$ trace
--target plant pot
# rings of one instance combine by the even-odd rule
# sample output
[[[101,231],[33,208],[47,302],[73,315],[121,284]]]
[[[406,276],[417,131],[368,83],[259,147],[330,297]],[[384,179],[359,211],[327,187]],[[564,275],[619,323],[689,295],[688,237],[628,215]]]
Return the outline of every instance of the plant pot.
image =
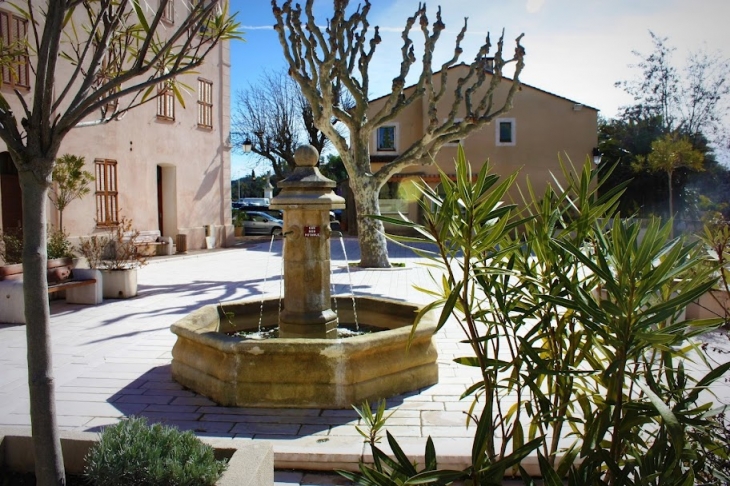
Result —
[[[15,264],[7,264],[0,267],[0,280],[18,280],[22,279],[23,267],[22,263]]]
[[[209,249],[214,249],[215,247],[215,236],[206,236],[205,238],[206,244],[206,248]]]
[[[47,260],[47,279],[48,283],[56,283],[69,279],[71,275],[71,271],[73,267],[73,259],[70,257],[64,257]]]
[[[101,269],[103,283],[102,287],[103,298],[122,299],[133,297],[137,295],[137,268],[131,268],[129,269],[114,270],[106,269]]]
[[[234,235],[237,237],[241,237],[244,236],[244,228],[241,226],[236,226],[235,229]]]

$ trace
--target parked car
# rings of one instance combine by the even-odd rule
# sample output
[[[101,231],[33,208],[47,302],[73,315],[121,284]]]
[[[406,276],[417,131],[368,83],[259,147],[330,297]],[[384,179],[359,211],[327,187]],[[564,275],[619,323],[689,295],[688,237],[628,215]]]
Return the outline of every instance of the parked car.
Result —
[[[277,219],[283,219],[283,211],[275,209],[271,209],[267,206],[255,206],[246,204],[238,208],[240,211],[249,212],[261,212],[266,213],[273,217]]]
[[[270,202],[269,198],[243,198],[238,201],[244,205],[257,206],[269,207]]]
[[[267,213],[260,211],[245,211],[243,217],[243,226],[246,235],[280,235],[282,232],[283,224],[283,220],[277,218]]]

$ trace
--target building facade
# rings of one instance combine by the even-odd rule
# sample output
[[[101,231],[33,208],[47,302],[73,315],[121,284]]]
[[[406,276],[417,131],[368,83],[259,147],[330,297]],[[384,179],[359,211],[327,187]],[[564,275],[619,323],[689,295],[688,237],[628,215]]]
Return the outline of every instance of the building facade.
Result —
[[[188,88],[184,96],[184,108],[175,96],[161,85],[162,96],[125,114],[120,120],[97,126],[75,128],[64,139],[58,155],[69,154],[85,157],[85,169],[94,175],[89,194],[70,203],[63,213],[64,231],[73,239],[105,232],[123,218],[132,219],[134,228],[142,232],[175,238],[181,234],[186,235],[188,249],[206,248],[206,232],[215,234],[216,246],[227,246],[233,242],[233,227],[231,221],[230,160],[230,66],[228,41],[222,41],[210,52],[204,64],[193,73],[180,76],[179,81]],[[0,230],[19,227],[22,211],[17,173],[4,144],[0,140]],[[12,90],[17,89],[30,101],[34,80],[31,72],[22,70],[18,76],[3,71],[2,93],[11,106],[20,108]],[[24,34],[28,24],[4,4],[0,2],[0,33],[5,41]],[[170,2],[163,21],[164,27],[172,29],[185,18],[187,12],[179,2]],[[71,73],[71,65],[64,63],[57,68],[56,85],[63,86]],[[49,226],[58,228],[59,214],[48,201]]]
[[[395,175],[381,193],[381,211],[385,213],[406,212],[412,219],[417,217],[416,205],[409,201],[414,192],[408,188],[409,182],[421,179],[433,186],[439,183],[438,168],[450,175],[454,175],[458,144],[462,145],[467,159],[476,173],[485,163],[489,163],[493,172],[503,177],[518,171],[517,185],[524,190],[528,178],[537,195],[541,195],[554,176],[559,180],[564,179],[559,160],[570,161],[579,169],[597,145],[597,110],[577,102],[522,83],[521,90],[514,95],[512,109],[462,140],[456,140],[442,147],[435,157],[435,165],[413,165]],[[394,160],[412,144],[423,136],[428,122],[428,106],[424,96],[421,101],[408,106],[399,116],[375,130],[370,141],[371,163],[374,171],[386,163]],[[458,78],[466,72],[466,65],[459,65],[450,69],[444,97],[437,106],[437,112],[445,118],[453,102],[453,94]],[[494,106],[501,106],[511,85],[511,80],[503,80],[495,93]],[[381,98],[370,102],[370,110],[377,111],[386,99]],[[514,202],[520,205],[521,197],[516,187],[509,193]],[[440,76],[434,75],[435,90],[439,89]]]

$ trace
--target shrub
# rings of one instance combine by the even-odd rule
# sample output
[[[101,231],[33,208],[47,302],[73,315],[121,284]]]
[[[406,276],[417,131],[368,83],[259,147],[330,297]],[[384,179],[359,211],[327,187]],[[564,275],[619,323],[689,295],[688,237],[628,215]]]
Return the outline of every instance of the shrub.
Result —
[[[419,236],[391,237],[405,244],[420,243],[412,249],[428,259],[436,286],[420,288],[436,299],[425,309],[442,308],[439,329],[451,317],[462,330],[473,354],[455,358],[457,363],[479,369],[482,377],[463,394],[474,398],[466,423],[476,422],[471,466],[459,473],[437,469],[437,455],[428,441],[425,469],[418,470],[388,434],[393,460],[372,444],[373,465],[361,464],[360,474],[344,474],[358,484],[445,484],[457,477],[469,484],[500,484],[504,474],[527,475],[518,462],[535,448],[544,483],[560,485],[567,476],[568,485],[687,485],[710,470],[714,475],[727,458],[725,433],[713,416],[719,412],[702,392],[730,370],[730,363],[714,366],[694,338],[718,327],[722,319],[684,321],[681,310],[716,284],[717,261],[703,266],[697,244],[671,235],[672,223],[653,220],[644,228],[635,219],[621,217],[616,210],[622,186],[604,192],[596,170],[588,160],[580,172],[564,164],[565,180],[549,184],[541,197],[527,184],[524,211],[503,203],[516,176],[501,181],[486,166],[475,175],[459,146],[454,180],[442,173],[439,190],[421,185],[423,223],[379,217],[407,228]]]
[[[86,458],[85,475],[92,484],[108,486],[167,486],[195,486],[214,485],[227,467],[227,462],[215,460],[213,448],[203,443],[190,431],[182,432],[175,428],[158,424],[148,425],[146,419],[132,417],[115,425],[105,428],[101,434],[99,442],[92,447]]]
[[[72,246],[67,236],[64,231],[59,229],[57,230],[49,231],[47,237],[47,258],[52,259],[69,257],[73,256],[72,250]]]
[[[4,264],[22,263],[22,234],[20,230],[12,231],[11,230],[4,232],[0,231],[0,258]]]
[[[137,251],[136,245],[139,241],[140,231],[133,228],[132,220],[123,217],[118,224],[109,228],[107,235],[94,235],[87,238],[80,238],[80,244],[77,249],[88,261],[90,268],[99,268],[113,270],[121,270],[135,268],[147,264],[147,259],[143,254]]]

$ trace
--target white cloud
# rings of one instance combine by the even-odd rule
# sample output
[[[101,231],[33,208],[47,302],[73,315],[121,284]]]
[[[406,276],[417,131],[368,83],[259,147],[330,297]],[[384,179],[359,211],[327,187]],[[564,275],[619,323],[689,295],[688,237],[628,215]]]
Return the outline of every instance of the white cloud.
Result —
[[[526,9],[528,13],[533,14],[538,12],[543,6],[545,2],[545,0],[527,0]]]

